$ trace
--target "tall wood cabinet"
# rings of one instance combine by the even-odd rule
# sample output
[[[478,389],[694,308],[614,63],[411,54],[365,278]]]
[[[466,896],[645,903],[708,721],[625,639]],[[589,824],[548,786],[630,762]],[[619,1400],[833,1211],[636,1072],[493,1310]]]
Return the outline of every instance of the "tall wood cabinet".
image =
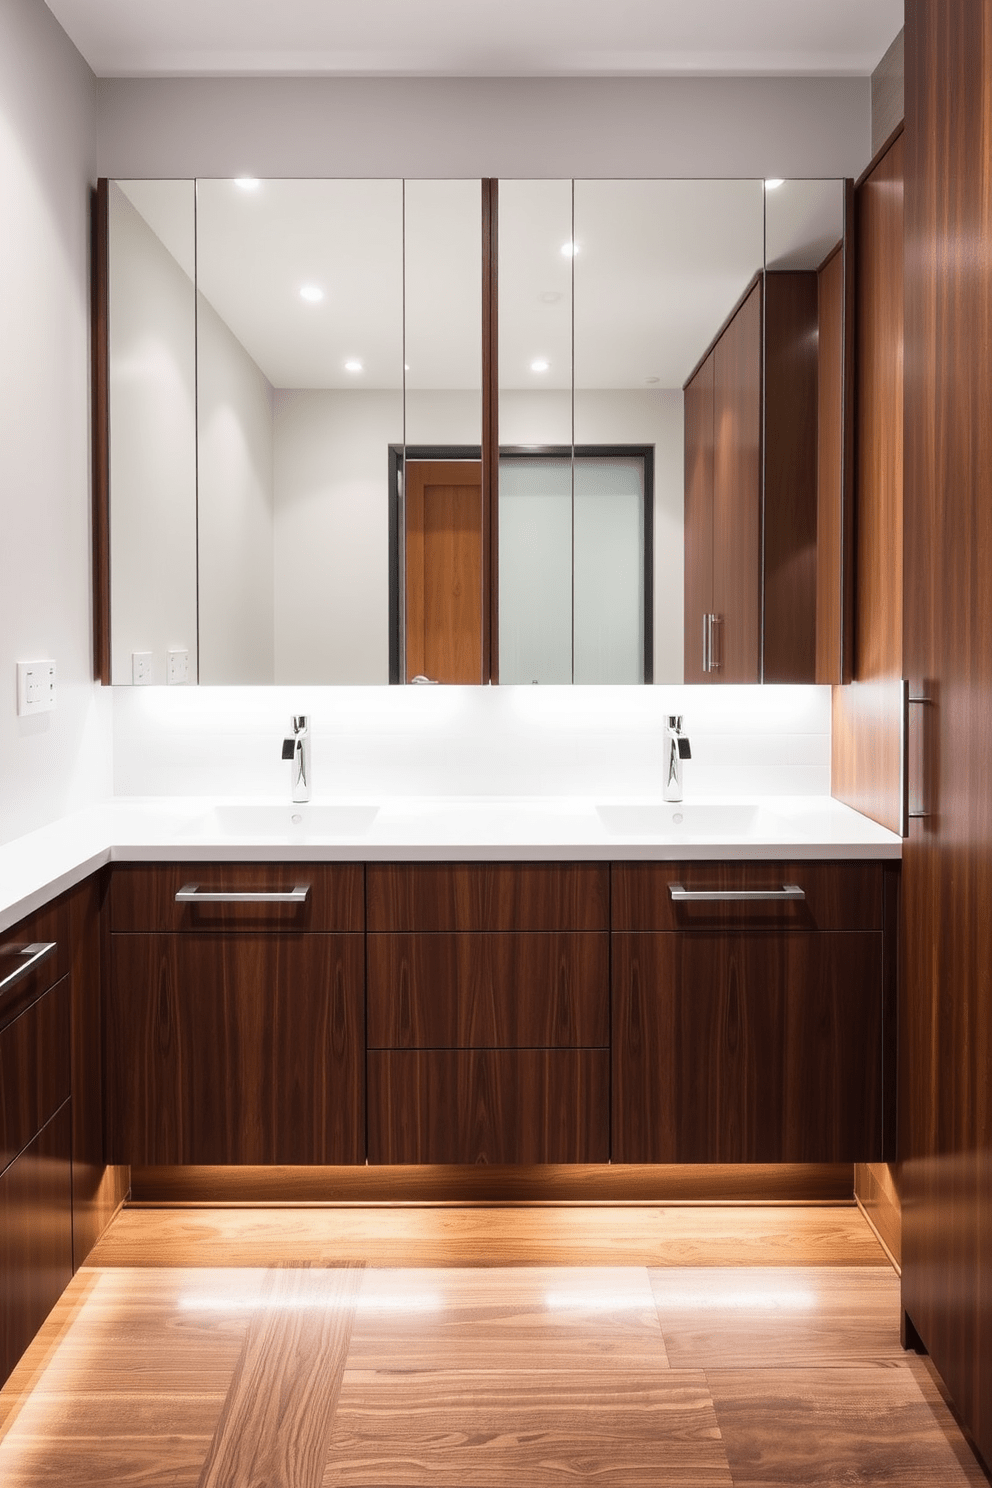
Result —
[[[924,816],[913,820],[904,851],[901,1034],[901,1146],[903,1158],[903,1301],[909,1328],[924,1342],[987,1463],[992,1465],[992,701],[992,93],[992,0],[906,0],[905,362],[906,434],[904,649],[913,695],[929,700],[909,710],[913,793]]]

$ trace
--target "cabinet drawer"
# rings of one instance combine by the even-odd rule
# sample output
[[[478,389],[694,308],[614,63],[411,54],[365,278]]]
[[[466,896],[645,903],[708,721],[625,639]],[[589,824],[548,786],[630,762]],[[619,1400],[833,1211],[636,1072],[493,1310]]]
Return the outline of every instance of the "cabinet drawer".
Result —
[[[609,929],[609,868],[605,863],[566,864],[512,863],[468,864],[412,864],[368,865],[367,874],[369,931],[427,931],[600,930]]]
[[[0,1173],[4,1170],[41,1129],[70,1095],[70,1003],[69,978],[64,978],[58,985],[36,1000],[0,1033]]]
[[[882,936],[874,933],[701,933],[695,934],[620,934],[613,936],[613,1160],[620,1162],[841,1162],[877,1160],[881,1156],[882,1068]]]
[[[607,1050],[442,1050],[426,1052],[370,1051],[368,1058],[369,1104],[369,1162],[389,1164],[418,1163],[585,1163],[609,1160],[609,1055]]]
[[[140,1164],[350,1164],[364,1159],[364,941],[362,935],[205,934],[114,935],[106,1022],[107,1141],[109,1162]]]
[[[4,1382],[72,1278],[71,1189],[71,1129],[70,1106],[67,1101],[0,1178],[0,1385]]]
[[[68,920],[66,902],[64,898],[47,905],[0,935],[0,1028],[17,1017],[21,1011],[69,972]],[[53,950],[40,954],[30,953],[28,947],[54,945]]]
[[[608,1046],[609,1039],[609,936],[606,932],[530,933],[413,934],[373,934],[368,937],[368,1041],[370,1047],[403,1048],[540,1047]]]
[[[792,930],[880,930],[882,926],[882,865],[878,862],[696,861],[613,864],[612,924],[615,931],[670,931],[726,928]],[[672,900],[671,885],[697,891],[744,892],[782,890],[785,885],[797,885],[804,891],[804,900]]]
[[[114,868],[110,892],[110,924],[115,932],[250,930],[362,931],[364,927],[364,870],[362,864],[203,862],[182,864],[139,864]],[[262,900],[224,902],[177,902],[176,893],[193,884],[206,893],[284,893],[305,885],[309,891],[303,903],[269,902]]]

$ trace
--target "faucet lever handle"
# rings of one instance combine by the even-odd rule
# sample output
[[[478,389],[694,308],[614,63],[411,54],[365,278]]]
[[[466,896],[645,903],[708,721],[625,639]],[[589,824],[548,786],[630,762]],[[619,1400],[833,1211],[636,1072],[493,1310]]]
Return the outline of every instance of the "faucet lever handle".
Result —
[[[291,762],[294,758],[296,745],[294,738],[285,738],[282,744],[282,760]]]
[[[691,759],[690,741],[685,735],[679,735],[677,739],[679,757],[683,760]]]

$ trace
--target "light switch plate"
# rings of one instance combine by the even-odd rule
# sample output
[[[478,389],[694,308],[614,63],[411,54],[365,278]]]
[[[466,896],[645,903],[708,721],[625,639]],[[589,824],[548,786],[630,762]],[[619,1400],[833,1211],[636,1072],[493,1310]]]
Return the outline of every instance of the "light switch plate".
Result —
[[[56,664],[54,660],[17,662],[17,713],[22,715],[53,711],[56,707]]]
[[[146,652],[132,652],[132,685],[150,685],[152,681],[152,653]]]
[[[189,679],[189,653],[187,649],[170,649],[167,653],[167,684],[172,685],[180,685],[187,684]]]

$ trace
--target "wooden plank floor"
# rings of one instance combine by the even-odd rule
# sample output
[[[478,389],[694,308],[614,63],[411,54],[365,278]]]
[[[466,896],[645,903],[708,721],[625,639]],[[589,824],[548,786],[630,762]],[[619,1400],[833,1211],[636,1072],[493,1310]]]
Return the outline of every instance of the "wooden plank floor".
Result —
[[[5,1487],[265,1488],[541,1488],[587,1482],[619,1488],[753,1488],[899,1484],[946,1488],[986,1484],[922,1360],[899,1347],[899,1283],[858,1210],[714,1208],[671,1209],[126,1210],[66,1294],[0,1396],[0,1481]]]

